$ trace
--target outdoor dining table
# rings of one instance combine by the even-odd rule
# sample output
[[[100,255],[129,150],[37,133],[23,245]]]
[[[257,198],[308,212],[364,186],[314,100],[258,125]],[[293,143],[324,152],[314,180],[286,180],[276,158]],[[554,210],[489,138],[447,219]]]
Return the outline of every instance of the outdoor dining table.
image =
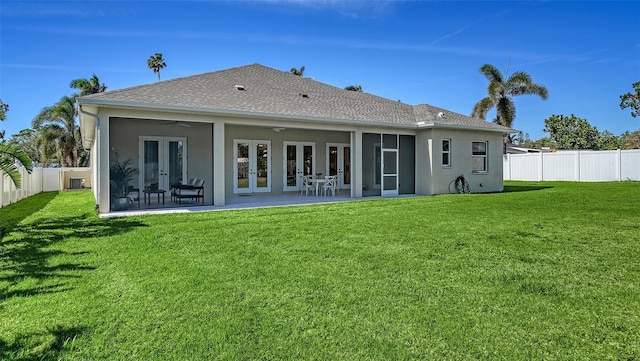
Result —
[[[308,181],[313,184],[315,185],[315,190],[316,196],[319,196],[319,191],[320,185],[326,183],[326,179],[324,178],[310,178]]]

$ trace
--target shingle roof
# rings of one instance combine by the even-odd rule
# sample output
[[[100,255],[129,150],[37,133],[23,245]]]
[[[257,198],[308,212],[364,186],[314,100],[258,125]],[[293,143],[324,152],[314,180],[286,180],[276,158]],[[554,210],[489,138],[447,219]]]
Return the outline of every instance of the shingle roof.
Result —
[[[366,93],[349,91],[258,64],[244,66],[180,78],[87,96],[80,98],[80,104],[83,99],[102,100],[159,106],[200,108],[204,111],[211,109],[270,114],[308,118],[318,118],[349,121],[358,121],[408,125],[423,122],[428,125],[439,124],[508,130],[508,129],[480,119],[476,119],[425,104],[413,106]],[[439,112],[445,113],[443,117],[438,117]],[[244,90],[239,90],[236,86],[242,86]]]

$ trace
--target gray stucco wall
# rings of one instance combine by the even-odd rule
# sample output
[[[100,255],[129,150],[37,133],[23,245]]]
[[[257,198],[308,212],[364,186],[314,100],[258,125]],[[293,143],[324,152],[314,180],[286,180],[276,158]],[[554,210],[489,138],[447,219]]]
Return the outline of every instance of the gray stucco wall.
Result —
[[[326,143],[350,143],[350,137],[348,132],[331,131],[311,130],[289,128],[276,132],[272,128],[236,125],[228,124],[225,128],[225,192],[227,196],[233,195],[234,151],[234,140],[238,139],[247,140],[271,140],[271,194],[282,194],[284,186],[284,142],[311,142],[315,143],[315,171],[320,173],[327,174],[326,163]]]
[[[154,120],[118,118],[110,118],[110,158],[117,152],[121,159],[132,158],[137,166],[140,162],[139,151],[139,142],[140,136],[168,137],[183,137],[187,139],[187,179],[197,177],[205,180],[205,204],[213,204],[212,186],[213,182],[212,129],[212,124],[190,122],[188,127],[177,125],[170,122]]]
[[[432,175],[432,194],[449,193],[448,184],[457,177],[463,175],[470,185],[471,193],[494,192],[503,191],[503,180],[502,159],[503,147],[502,134],[494,132],[489,132],[462,130],[433,129],[432,134],[432,145],[431,149],[433,154]],[[488,141],[488,165],[486,173],[472,173],[472,143],[476,141]],[[451,139],[451,167],[442,166],[442,139]]]

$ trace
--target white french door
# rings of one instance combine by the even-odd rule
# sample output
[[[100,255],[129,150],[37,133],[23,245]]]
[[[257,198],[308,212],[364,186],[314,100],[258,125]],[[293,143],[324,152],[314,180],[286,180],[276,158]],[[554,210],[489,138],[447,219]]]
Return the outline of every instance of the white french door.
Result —
[[[187,139],[184,137],[167,137],[139,136],[139,168],[141,172],[139,179],[139,189],[154,189],[169,190],[173,184],[185,183],[187,174]]]
[[[327,175],[332,176],[338,176],[338,184],[339,189],[350,189],[351,175],[351,150],[349,144],[333,143],[327,143],[326,156],[326,165]]]
[[[234,189],[234,193],[246,193],[271,192],[271,142],[267,140],[244,140],[236,139],[234,142],[234,180],[233,185]]]
[[[283,153],[283,160],[284,164],[283,177],[284,182],[283,191],[299,191],[302,184],[302,177],[305,175],[315,175],[315,161],[316,157],[315,152],[315,142],[284,142]]]

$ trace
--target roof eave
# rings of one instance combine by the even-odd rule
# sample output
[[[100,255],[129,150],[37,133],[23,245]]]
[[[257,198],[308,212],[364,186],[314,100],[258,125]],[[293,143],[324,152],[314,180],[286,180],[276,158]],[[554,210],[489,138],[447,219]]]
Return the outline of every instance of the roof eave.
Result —
[[[470,130],[479,130],[484,131],[495,132],[504,134],[505,133],[513,133],[518,131],[511,128],[497,128],[485,127],[470,125],[465,125],[446,123],[433,123],[421,124],[421,122],[416,123],[418,128],[432,128],[447,129]]]
[[[326,123],[346,125],[369,126],[410,129],[438,128],[453,129],[476,130],[504,133],[516,132],[512,129],[506,130],[504,129],[443,123],[432,123],[418,122],[396,123],[365,120],[333,118],[327,117],[305,116],[286,114],[260,112],[222,108],[209,108],[193,106],[173,105],[150,103],[145,103],[117,100],[101,99],[81,97],[76,100],[81,105],[86,104],[86,105],[135,109],[140,110],[184,112],[232,117],[250,117],[262,119],[292,120],[319,123]]]
[[[381,127],[406,128],[411,129],[417,128],[416,123],[390,123],[365,120],[347,119],[323,117],[308,116],[274,113],[270,113],[222,108],[209,108],[193,106],[170,105],[162,104],[133,102],[127,101],[98,99],[90,98],[78,98],[78,104],[82,104],[107,107],[127,108],[140,110],[184,112],[231,117],[248,117],[264,119],[290,120],[348,125],[373,125]]]

